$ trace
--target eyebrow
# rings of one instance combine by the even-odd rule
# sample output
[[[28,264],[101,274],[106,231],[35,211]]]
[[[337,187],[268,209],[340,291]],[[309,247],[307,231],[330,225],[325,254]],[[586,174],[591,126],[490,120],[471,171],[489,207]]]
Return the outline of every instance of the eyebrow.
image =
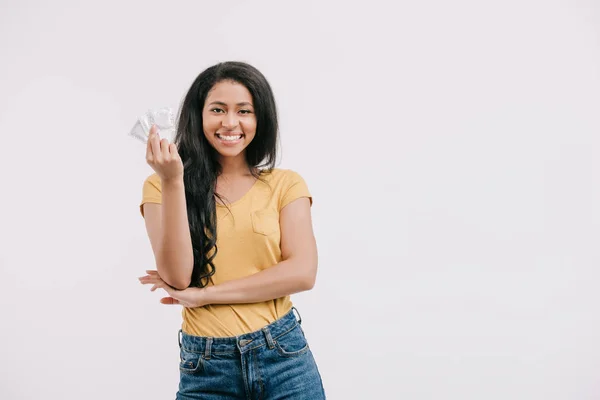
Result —
[[[212,102],[208,105],[218,105],[227,106],[227,104],[223,102],[219,101],[216,101]],[[237,106],[253,106],[251,103],[247,102],[236,103]]]

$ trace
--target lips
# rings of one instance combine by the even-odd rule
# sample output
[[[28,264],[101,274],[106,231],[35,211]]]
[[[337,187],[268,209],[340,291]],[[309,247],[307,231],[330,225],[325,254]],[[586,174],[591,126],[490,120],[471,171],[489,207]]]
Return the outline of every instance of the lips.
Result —
[[[223,145],[228,146],[236,145],[236,144],[240,143],[245,136],[246,135],[240,132],[235,132],[237,133],[215,133],[215,135],[220,143]]]

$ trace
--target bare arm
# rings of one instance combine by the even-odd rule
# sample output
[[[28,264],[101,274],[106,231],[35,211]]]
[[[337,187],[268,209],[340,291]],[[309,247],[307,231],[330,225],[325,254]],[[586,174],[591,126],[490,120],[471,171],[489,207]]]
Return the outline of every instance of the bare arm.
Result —
[[[251,303],[271,300],[295,293],[312,289],[315,283],[318,263],[317,248],[312,226],[310,207],[310,202],[308,198],[301,198],[292,202],[283,208],[280,214],[281,238],[282,261],[274,266],[247,277],[222,283],[218,285],[206,287],[200,294],[203,304],[222,304]]]
[[[158,273],[166,283],[177,289],[184,289],[189,286],[193,267],[193,253],[187,213],[184,186],[182,179],[162,181],[162,204],[146,203],[143,207],[146,227],[154,254]]]

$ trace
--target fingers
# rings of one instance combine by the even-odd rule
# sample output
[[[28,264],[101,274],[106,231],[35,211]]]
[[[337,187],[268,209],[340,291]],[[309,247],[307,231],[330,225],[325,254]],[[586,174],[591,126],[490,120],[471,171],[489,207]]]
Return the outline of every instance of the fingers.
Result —
[[[153,275],[148,275],[140,277],[138,277],[138,280],[143,284],[156,283],[163,282],[161,278],[156,274],[151,274]]]
[[[150,130],[148,139],[147,144],[146,158],[148,163],[152,163],[155,161],[155,157],[156,151],[153,149],[157,148],[157,141],[159,140],[158,129],[156,125],[153,125]]]
[[[158,281],[160,282],[156,282],[151,289],[152,292],[156,290],[157,289],[161,288],[164,290],[171,296],[173,295],[173,291],[172,290],[167,284],[162,281]]]
[[[160,136],[159,131],[157,125],[152,125],[152,126],[149,132],[149,138],[156,139],[160,140]]]
[[[163,297],[165,298],[161,298],[160,302],[163,304],[174,305],[182,304],[177,299],[170,297]]]
[[[169,292],[167,289],[168,285],[165,284],[162,280],[158,280],[150,278],[145,278],[147,279],[140,278],[140,282],[143,284],[153,284],[152,289],[151,287],[150,291],[153,292],[157,289],[162,288],[166,291]]]
[[[148,275],[138,278],[141,284],[154,284],[150,290],[150,291],[154,292],[156,289],[160,288],[164,289],[171,297],[175,294],[175,290],[162,280],[156,271],[152,270],[147,270]]]
[[[173,159],[179,158],[178,150],[176,145],[173,143],[172,142],[169,146],[169,151],[172,158]]]
[[[153,125],[150,130],[148,138],[146,145],[147,145],[147,154],[146,152],[147,157],[151,155],[152,154],[151,147],[151,140],[154,136],[156,131],[156,127]]]
[[[166,138],[161,140],[160,141],[160,145],[162,160],[166,163],[170,162],[171,161],[170,146],[169,142]]]
[[[165,304],[174,305],[188,305],[183,303],[179,300],[172,296],[176,296],[178,291],[174,289],[164,282],[159,276],[157,271],[153,270],[146,270],[147,275],[138,278],[141,284],[151,284],[153,285],[150,291],[153,292],[159,289],[165,290],[170,297],[166,297],[161,299],[161,303]]]
[[[161,139],[156,125],[153,125],[150,130],[147,144],[146,159],[149,164],[154,164],[169,163],[170,161],[179,157],[176,145],[173,143],[169,143],[169,140],[165,138]]]
[[[140,277],[138,278],[140,282],[144,284],[153,283],[157,283],[163,281],[159,278],[158,278],[151,276],[143,276],[145,277]]]
[[[156,124],[151,129],[149,138],[148,142],[151,148],[152,157],[154,163],[161,163],[163,159],[161,148],[161,142],[159,134],[158,135]],[[154,129],[154,134],[152,133]]]
[[[163,158],[162,152],[160,149],[160,136],[158,133],[158,128],[153,124],[151,129],[150,127],[150,133],[148,137],[148,144],[146,148],[146,161],[151,165],[162,162]]]

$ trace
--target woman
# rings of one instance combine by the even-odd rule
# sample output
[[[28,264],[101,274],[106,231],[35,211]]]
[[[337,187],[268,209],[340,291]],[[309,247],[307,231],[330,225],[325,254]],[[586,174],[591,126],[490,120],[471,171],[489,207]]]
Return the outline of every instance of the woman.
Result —
[[[156,261],[157,269],[140,278],[141,284],[153,284],[151,291],[162,288],[169,294],[160,303],[182,305],[183,324],[179,333],[180,357],[180,383],[176,399],[325,399],[320,375],[289,297],[293,293],[309,290],[314,286],[317,269],[317,253],[310,213],[312,198],[302,177],[290,170],[275,169],[278,123],[273,93],[265,77],[255,67],[239,62],[225,62],[211,67],[200,74],[191,86],[181,107],[177,133],[171,145],[152,127],[147,147],[147,162],[156,172],[144,181],[143,198],[140,206]]]

